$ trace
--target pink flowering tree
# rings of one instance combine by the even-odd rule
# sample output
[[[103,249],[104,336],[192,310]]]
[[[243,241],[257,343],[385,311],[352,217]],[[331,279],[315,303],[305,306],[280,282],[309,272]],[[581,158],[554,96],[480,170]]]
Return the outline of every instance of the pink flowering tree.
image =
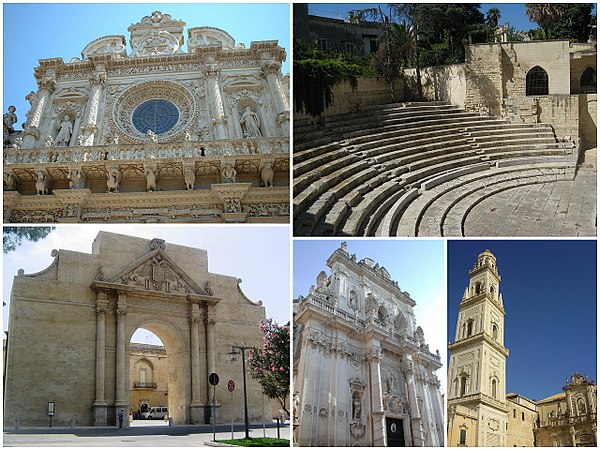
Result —
[[[270,318],[266,321],[261,320],[259,327],[263,335],[263,344],[262,348],[256,348],[251,349],[248,355],[251,376],[255,379],[259,381],[263,389],[263,393],[271,399],[276,399],[284,410],[289,414],[289,412],[286,407],[286,400],[290,391],[290,327],[289,323],[285,325],[279,325]]]

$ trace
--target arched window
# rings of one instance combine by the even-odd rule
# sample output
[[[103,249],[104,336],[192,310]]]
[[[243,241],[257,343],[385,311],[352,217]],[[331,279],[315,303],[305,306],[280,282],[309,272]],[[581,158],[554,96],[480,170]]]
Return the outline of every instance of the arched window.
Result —
[[[462,376],[460,380],[460,395],[461,397],[465,395],[466,393],[466,386],[467,378],[466,376]]]
[[[549,92],[548,87],[548,74],[542,67],[536,66],[527,73],[526,80],[526,95],[529,96],[548,95]]]
[[[580,93],[597,93],[596,83],[597,84],[596,76],[597,76],[595,68],[589,67],[582,73],[580,80]]]
[[[473,320],[469,320],[467,323],[467,337],[470,337],[472,335],[473,329]]]
[[[496,340],[498,339],[498,328],[494,323],[492,326],[492,331],[493,339]]]
[[[492,398],[496,399],[497,397],[497,381],[494,379],[492,379],[491,387],[492,391]]]
[[[481,292],[481,283],[477,283],[475,286],[475,295],[479,295]]]

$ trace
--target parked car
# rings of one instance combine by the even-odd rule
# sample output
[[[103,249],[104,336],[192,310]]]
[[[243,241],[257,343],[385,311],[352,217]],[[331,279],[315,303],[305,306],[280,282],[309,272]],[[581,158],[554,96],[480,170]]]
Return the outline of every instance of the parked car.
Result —
[[[150,408],[150,410],[141,414],[141,418],[144,419],[164,419],[168,418],[168,408],[163,406],[164,407],[154,407]]]

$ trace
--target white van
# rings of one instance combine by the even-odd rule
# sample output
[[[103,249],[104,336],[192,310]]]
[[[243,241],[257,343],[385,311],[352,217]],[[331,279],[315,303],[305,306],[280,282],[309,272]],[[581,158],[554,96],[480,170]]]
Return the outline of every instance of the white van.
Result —
[[[168,418],[168,408],[166,407],[151,407],[150,410],[141,414],[141,418],[144,419],[164,419]]]

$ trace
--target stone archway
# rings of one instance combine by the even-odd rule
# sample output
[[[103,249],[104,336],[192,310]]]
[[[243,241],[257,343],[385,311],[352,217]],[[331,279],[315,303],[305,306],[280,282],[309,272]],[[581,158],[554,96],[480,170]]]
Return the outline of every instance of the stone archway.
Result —
[[[168,319],[148,318],[143,314],[136,314],[130,310],[129,314],[139,316],[128,327],[127,333],[130,341],[132,336],[137,329],[142,328],[149,330],[158,336],[164,345],[167,354],[168,368],[167,378],[168,396],[168,401],[161,404],[149,406],[169,406],[169,415],[175,423],[181,424],[190,422],[188,406],[191,402],[191,397],[189,381],[191,376],[190,371],[190,363],[191,357],[188,338],[186,346],[186,340],[175,324]],[[131,380],[127,381],[126,386],[131,386]],[[126,367],[126,373],[130,374],[130,368]],[[136,405],[130,405],[134,410]],[[129,348],[126,353],[129,354]]]
[[[214,372],[216,366],[214,329],[215,305],[221,300],[213,295],[208,282],[204,289],[197,285],[165,252],[164,240],[155,239],[150,242],[150,252],[108,277],[101,270],[91,287],[96,293],[97,330],[96,335],[96,392],[94,404],[94,422],[96,426],[112,425],[120,408],[129,411],[129,342],[136,329],[142,327],[158,333],[172,359],[169,370],[169,385],[175,388],[169,395],[169,413],[176,423],[204,423],[210,419],[210,409],[207,405],[207,373]],[[115,343],[113,360],[109,342]],[[201,352],[200,337],[207,346]]]

